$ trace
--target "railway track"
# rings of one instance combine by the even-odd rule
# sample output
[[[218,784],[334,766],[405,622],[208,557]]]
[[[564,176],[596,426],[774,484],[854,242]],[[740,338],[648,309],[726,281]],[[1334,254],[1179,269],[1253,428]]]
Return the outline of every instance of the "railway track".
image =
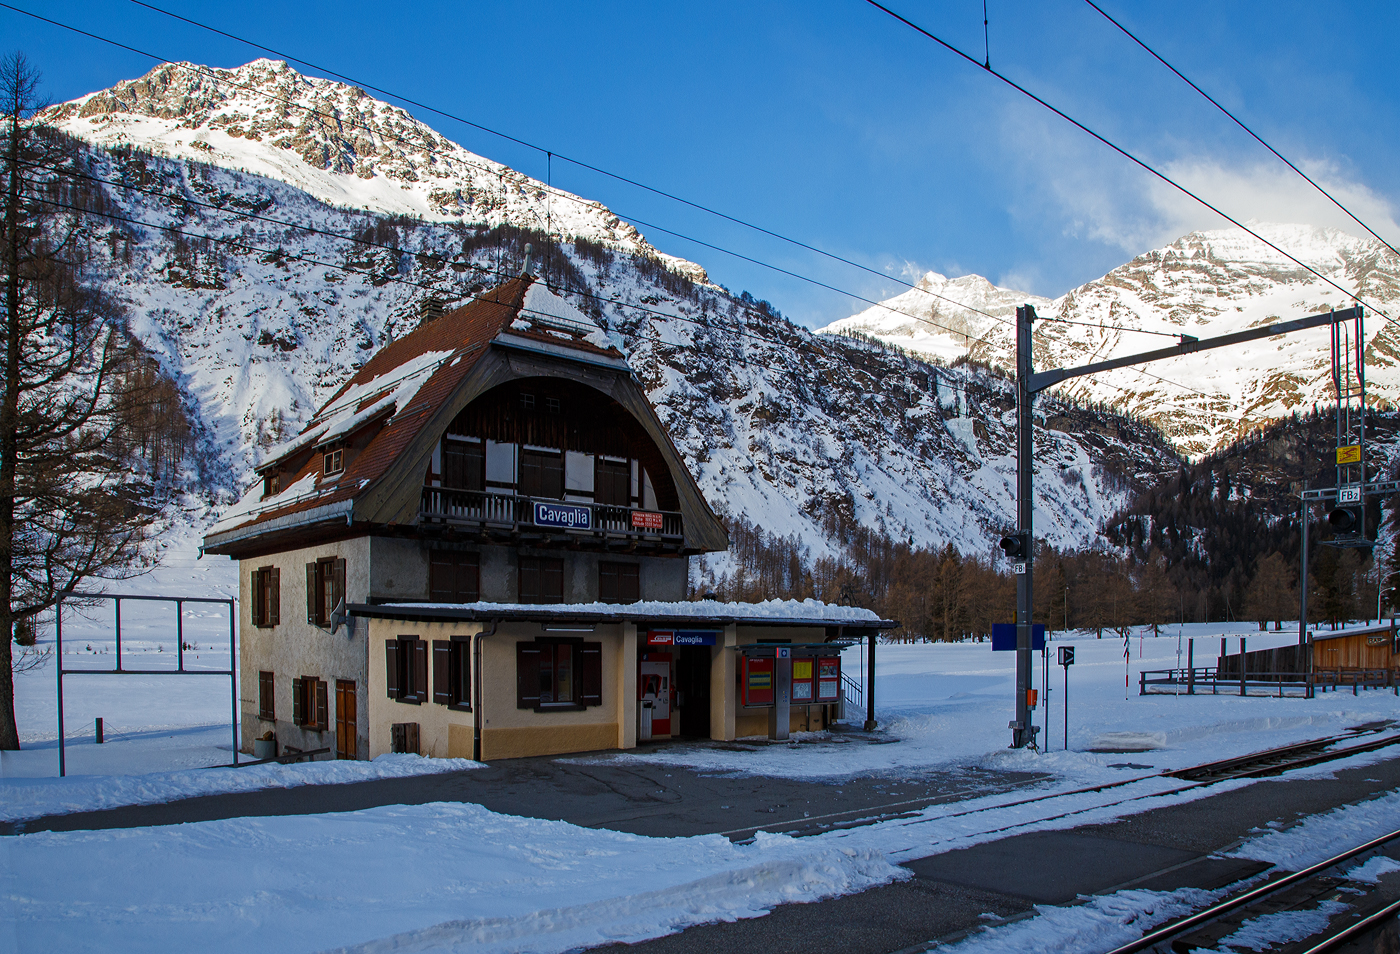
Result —
[[[1228,938],[1248,922],[1268,915],[1317,909],[1322,902],[1342,901],[1345,909],[1329,914],[1327,927],[1319,934],[1290,942],[1282,942],[1266,950],[1284,950],[1294,954],[1322,954],[1339,950],[1370,935],[1388,929],[1400,914],[1400,901],[1392,897],[1378,897],[1374,886],[1356,884],[1335,870],[1346,864],[1380,852],[1388,845],[1400,840],[1400,829],[1348,850],[1302,870],[1265,881],[1114,949],[1107,954],[1136,954],[1143,951],[1182,952],[1219,949],[1230,943]],[[1374,951],[1394,951],[1396,947],[1377,943]],[[1248,945],[1263,951],[1256,941]]]
[[[1262,778],[1400,744],[1400,734],[1380,734],[1396,727],[1394,720],[1358,727],[1349,733],[1279,747],[1229,759],[1059,792],[1053,792],[926,818],[921,812],[937,803],[949,801],[949,797],[910,800],[827,815],[769,823],[721,833],[742,844],[752,840],[756,831],[782,832],[796,838],[835,830],[862,827],[876,823],[901,821],[911,825],[935,823],[961,817],[1124,788],[1153,779],[1168,778],[1187,783],[1170,791],[1155,791],[1074,809],[990,830],[983,834],[1009,832],[1021,827],[1143,799],[1154,798],[1242,778]],[[1380,736],[1354,745],[1343,744],[1369,736]],[[1022,784],[1039,784],[1039,778]],[[1004,792],[1019,786],[1004,787]]]

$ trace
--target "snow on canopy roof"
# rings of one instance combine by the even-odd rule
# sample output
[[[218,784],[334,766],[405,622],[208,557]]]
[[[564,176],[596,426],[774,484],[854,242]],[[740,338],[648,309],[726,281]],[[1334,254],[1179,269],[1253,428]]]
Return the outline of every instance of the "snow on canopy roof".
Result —
[[[625,604],[610,603],[536,604],[478,602],[469,604],[451,603],[396,602],[352,607],[356,615],[396,618],[395,613],[411,613],[415,618],[437,614],[459,618],[524,617],[537,619],[546,617],[587,618],[756,622],[768,624],[822,624],[839,625],[864,624],[872,628],[891,628],[895,625],[869,609],[825,603],[814,599],[798,600],[775,600],[758,603],[728,602],[713,600],[676,601],[642,601]]]

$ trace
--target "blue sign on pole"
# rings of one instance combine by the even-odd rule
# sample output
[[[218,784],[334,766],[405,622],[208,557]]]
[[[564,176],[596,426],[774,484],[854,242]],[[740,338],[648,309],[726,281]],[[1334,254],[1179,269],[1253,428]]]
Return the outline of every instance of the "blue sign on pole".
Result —
[[[1015,651],[1017,647],[1017,624],[1011,624],[995,623],[992,629],[992,651]],[[1032,624],[1032,650],[1039,651],[1044,649],[1045,643],[1046,628],[1044,624]]]
[[[590,508],[581,506],[545,503],[536,501],[534,505],[534,524],[541,526],[588,530],[592,529]]]

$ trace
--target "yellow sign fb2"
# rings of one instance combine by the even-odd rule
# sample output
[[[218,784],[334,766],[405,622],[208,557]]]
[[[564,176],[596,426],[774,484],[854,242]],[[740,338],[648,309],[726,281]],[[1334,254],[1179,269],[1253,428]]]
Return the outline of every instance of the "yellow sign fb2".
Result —
[[[1359,445],[1349,445],[1336,448],[1336,462],[1338,465],[1359,463],[1361,459],[1361,450]]]

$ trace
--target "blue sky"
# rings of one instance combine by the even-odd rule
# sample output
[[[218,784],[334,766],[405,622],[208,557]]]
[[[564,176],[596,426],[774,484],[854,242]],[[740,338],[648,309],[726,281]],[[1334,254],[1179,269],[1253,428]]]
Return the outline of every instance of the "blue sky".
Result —
[[[1003,84],[859,0],[632,3],[203,3],[169,0],[157,5],[796,238],[890,275],[975,272],[1003,285],[1053,297],[1193,228],[1215,227],[1219,221]],[[1398,242],[1400,89],[1390,64],[1400,5],[1106,0],[1101,5],[1288,156],[1338,192],[1372,227]],[[1239,218],[1356,227],[1082,1],[988,0],[991,65],[1134,153],[1175,175]],[[899,286],[555,159],[550,174],[544,154],[409,107],[429,124],[470,149],[607,205],[624,217],[679,232],[872,299],[896,293]],[[123,0],[13,1],[17,5],[168,58],[232,67],[262,54]],[[42,71],[47,98],[65,100],[144,73],[153,61],[0,9],[0,48],[23,50]],[[720,283],[770,300],[792,318],[816,326],[865,307],[859,301],[642,226],[655,246],[703,264]],[[982,1],[887,0],[887,5],[980,59],[983,54]]]

